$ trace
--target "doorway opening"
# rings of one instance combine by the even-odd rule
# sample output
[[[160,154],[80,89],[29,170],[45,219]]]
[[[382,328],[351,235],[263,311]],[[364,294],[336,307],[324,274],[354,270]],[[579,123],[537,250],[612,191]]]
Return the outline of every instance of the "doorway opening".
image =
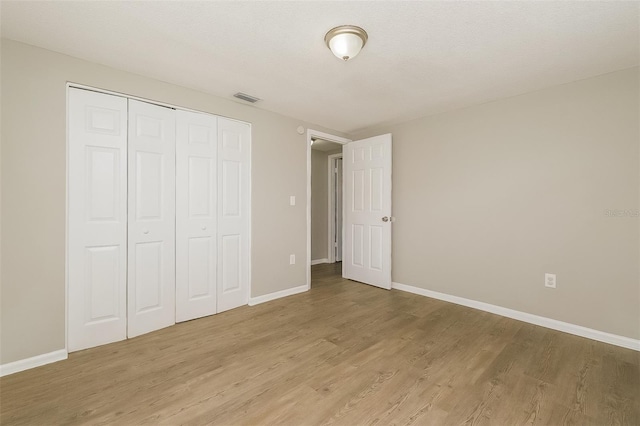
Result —
[[[335,154],[328,155],[328,203],[328,263],[342,262],[343,220],[343,198],[342,200],[343,192],[343,154],[342,152]]]
[[[311,266],[332,263],[342,260],[342,200],[341,165],[343,145],[351,141],[348,139],[308,129],[307,134],[307,259],[307,288],[311,288]],[[336,167],[339,173],[335,172]]]

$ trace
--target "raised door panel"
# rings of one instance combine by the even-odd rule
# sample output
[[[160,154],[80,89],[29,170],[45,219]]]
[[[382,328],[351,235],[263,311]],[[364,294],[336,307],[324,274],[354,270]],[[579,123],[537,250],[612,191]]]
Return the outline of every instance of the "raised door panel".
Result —
[[[176,168],[176,321],[185,321],[216,313],[217,307],[217,230],[217,121],[217,117],[205,114],[177,110],[176,136]]]
[[[120,190],[122,175],[120,168],[120,150],[115,148],[93,147],[86,147],[86,173],[87,181],[86,190],[87,212],[87,220],[92,222],[111,221],[121,221],[120,212],[121,195]]]
[[[370,168],[370,201],[369,212],[383,212],[384,184],[384,172],[382,168],[376,167],[378,168]]]
[[[236,218],[241,215],[242,181],[242,165],[240,161],[226,160],[222,160],[222,176],[221,180],[222,184],[222,192],[220,201],[222,206],[221,217],[226,218]]]
[[[175,324],[175,134],[176,110],[129,99],[128,162],[128,299],[128,336],[132,337]]]
[[[370,225],[369,228],[369,242],[370,246],[369,253],[369,266],[372,270],[379,271],[383,271],[384,241],[384,236],[383,238],[384,231],[382,225]]]
[[[163,184],[166,177],[163,168],[165,161],[163,153],[138,151],[135,156],[136,160],[135,168],[136,172],[135,202],[136,219],[138,222],[151,220],[162,220],[165,207],[163,200],[164,189]]]
[[[241,286],[241,261],[242,257],[241,246],[241,235],[225,235],[222,237],[221,250],[221,262],[220,266],[222,279],[222,296],[239,290]]]
[[[219,149],[218,154],[218,188],[219,194],[217,210],[218,214],[218,313],[246,304],[249,296],[250,274],[249,240],[250,226],[249,208],[250,200],[250,128],[249,124],[219,117],[218,126]]]
[[[211,298],[215,297],[215,286],[212,286],[212,282],[215,283],[215,276],[214,274],[215,268],[213,263],[215,259],[213,255],[215,247],[214,242],[212,237],[193,237],[188,239],[188,289],[187,300],[190,302],[199,301],[206,298]]]
[[[135,269],[134,274],[136,286],[135,303],[134,302],[135,315],[146,313],[146,312],[158,310],[163,308],[163,273],[162,269],[163,261],[163,242],[159,241],[143,242],[136,243],[134,259],[132,266]]]
[[[214,158],[198,156],[189,156],[187,161],[188,175],[187,187],[188,197],[188,216],[190,219],[209,218],[213,218],[213,212],[215,189],[213,186],[213,178],[215,174],[215,163]]]
[[[361,224],[354,223],[350,225],[352,230],[351,235],[351,251],[352,255],[350,256],[351,260],[351,265],[355,267],[362,268],[364,267],[364,260],[365,256],[364,249],[364,226],[365,225]]]
[[[69,175],[68,192],[68,350],[74,351],[126,339],[126,242],[127,216],[126,212],[127,110],[127,99],[74,88],[70,88],[68,110],[68,171]]]
[[[352,178],[350,182],[352,198],[351,209],[352,212],[363,212],[365,208],[365,195],[366,191],[365,184],[365,171],[361,169],[359,170],[353,170],[351,174]]]
[[[119,246],[86,247],[86,263],[85,267],[86,275],[85,285],[86,303],[85,318],[86,324],[90,324],[119,319],[124,313],[120,311],[119,296],[119,288],[113,284],[118,282],[121,270],[123,266],[120,259],[121,255]]]

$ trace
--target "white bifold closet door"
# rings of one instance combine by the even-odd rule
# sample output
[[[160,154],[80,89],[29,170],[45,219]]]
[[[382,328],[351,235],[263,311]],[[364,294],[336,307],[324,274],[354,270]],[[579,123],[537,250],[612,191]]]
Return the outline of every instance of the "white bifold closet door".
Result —
[[[175,136],[175,110],[164,107],[129,99],[128,166],[128,336],[132,337],[175,324]]]
[[[247,304],[250,280],[250,124],[207,114],[183,111],[117,96],[80,89],[69,88],[68,118],[68,349],[74,351],[133,337],[184,321],[220,312]]]
[[[217,277],[217,208],[217,116],[178,110],[176,114],[176,296],[176,320],[180,322],[215,314],[217,309],[216,287]]]
[[[127,323],[126,301],[127,242],[127,99],[79,89],[70,89],[68,101],[68,259],[68,350],[74,351],[125,339]]]
[[[248,300],[250,261],[250,222],[249,218],[250,206],[250,124],[220,117],[218,121],[218,231],[218,250],[217,311],[220,312],[247,304]]]

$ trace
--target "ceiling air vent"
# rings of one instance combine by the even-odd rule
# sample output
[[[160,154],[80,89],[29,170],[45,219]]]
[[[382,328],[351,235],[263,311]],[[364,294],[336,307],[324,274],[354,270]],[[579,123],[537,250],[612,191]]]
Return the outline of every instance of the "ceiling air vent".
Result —
[[[255,103],[261,100],[262,99],[257,98],[241,92],[237,92],[239,93],[235,93],[233,96],[237,98],[251,103]]]

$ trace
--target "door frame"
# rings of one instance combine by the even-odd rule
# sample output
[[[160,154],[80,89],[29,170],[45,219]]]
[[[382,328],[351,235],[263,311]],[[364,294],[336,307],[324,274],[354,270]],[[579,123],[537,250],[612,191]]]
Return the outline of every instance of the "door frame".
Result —
[[[337,219],[335,209],[336,189],[334,168],[338,158],[343,159],[343,153],[338,153],[336,154],[332,154],[328,156],[328,217],[328,254],[327,258],[329,263],[336,263],[335,252],[333,245],[334,243],[334,236],[337,231],[335,227]]]
[[[306,136],[307,176],[307,198],[306,202],[307,218],[307,244],[306,267],[306,290],[310,290],[311,278],[311,146],[312,138],[317,138],[344,145],[352,141],[351,139],[346,138],[311,129],[307,129]]]
[[[248,277],[248,289],[244,305],[248,305],[252,292],[252,181],[251,177],[252,167],[253,123],[216,113],[184,107],[152,99],[141,97],[134,95],[73,82],[67,81],[65,87],[65,169],[65,265],[65,300],[64,313],[65,329],[64,350],[67,355],[69,351],[68,343],[69,327],[69,264],[68,260],[69,254],[69,172],[69,128],[68,124],[69,110],[69,88],[77,88],[117,96],[189,112],[202,113],[222,117],[249,125],[251,141],[249,145],[249,164],[250,176],[248,184],[248,191],[249,203],[247,215],[248,219],[247,228],[249,242],[247,255],[249,264]],[[310,237],[310,202],[308,208],[309,219],[308,232]],[[308,151],[308,169],[310,172],[310,151]],[[309,246],[309,263],[310,261],[310,244]],[[310,188],[310,174],[308,178]],[[310,266],[309,268],[309,280],[310,278]]]

